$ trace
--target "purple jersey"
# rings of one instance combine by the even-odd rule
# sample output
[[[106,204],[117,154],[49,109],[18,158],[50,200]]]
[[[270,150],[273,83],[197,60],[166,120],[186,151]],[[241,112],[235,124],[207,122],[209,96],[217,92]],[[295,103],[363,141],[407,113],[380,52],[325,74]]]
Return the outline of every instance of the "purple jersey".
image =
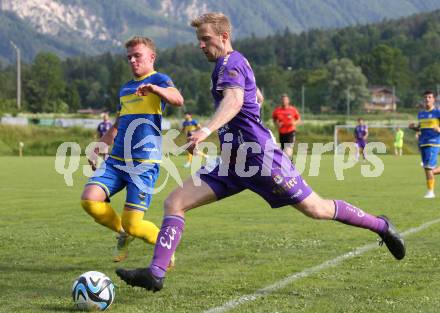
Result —
[[[108,121],[104,121],[106,122],[102,122],[98,125],[97,129],[100,138],[112,127],[112,123]]]
[[[212,75],[212,87],[211,91],[217,108],[223,97],[223,90],[229,88],[241,88],[244,92],[244,103],[239,113],[228,123],[218,130],[221,146],[231,145],[231,156],[222,153],[222,161],[211,168],[205,167],[198,171],[199,177],[212,188],[218,200],[238,193],[246,189],[252,190],[261,196],[273,207],[277,207],[294,204],[302,201],[311,194],[312,190],[304,181],[289,159],[275,143],[269,130],[263,126],[260,120],[260,108],[256,98],[256,84],[253,72],[247,60],[238,51],[234,51],[230,54],[218,59]],[[249,145],[242,143],[251,143],[251,150]],[[243,150],[248,153],[243,155]],[[238,150],[241,144],[242,149]]]
[[[366,125],[358,125],[355,127],[354,134],[357,141],[365,141],[364,136],[367,134],[368,130],[368,126]]]
[[[250,65],[246,58],[236,50],[224,57],[219,58],[216,62],[216,65],[211,77],[212,81],[211,92],[215,102],[216,109],[223,98],[223,90],[229,88],[241,88],[244,92],[244,103],[239,113],[228,123],[218,130],[219,139],[222,145],[226,141],[232,143],[232,154],[235,154],[240,144],[244,142],[253,142],[258,144],[263,152],[267,140],[272,140],[271,132],[262,125],[260,118],[260,107],[257,101],[256,91],[257,89],[254,74]],[[227,133],[232,134],[232,141],[228,140],[231,136],[225,137]]]

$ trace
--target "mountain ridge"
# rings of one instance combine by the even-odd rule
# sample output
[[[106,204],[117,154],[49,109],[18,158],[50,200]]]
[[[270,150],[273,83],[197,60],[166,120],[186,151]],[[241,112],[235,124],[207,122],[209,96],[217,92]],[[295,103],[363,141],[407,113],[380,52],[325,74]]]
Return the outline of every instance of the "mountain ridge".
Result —
[[[122,0],[117,2],[93,0],[24,0],[20,1],[10,0],[1,0],[0,5],[0,37],[5,39],[0,42],[0,61],[7,64],[15,61],[15,54],[9,42],[13,41],[21,48],[24,61],[29,63],[40,51],[51,51],[62,57],[68,57],[80,54],[97,54],[107,51],[115,53],[122,52],[122,44],[126,39],[135,34],[151,36],[160,48],[167,48],[181,43],[194,42],[194,35],[189,23],[192,18],[207,11],[221,11],[230,16],[234,27],[234,38],[242,38],[252,36],[263,37],[287,29],[296,33],[315,28],[338,28],[350,25],[373,23],[385,19],[396,18],[434,9],[440,9],[440,1],[432,0],[390,0],[385,2],[376,0],[353,2],[349,0],[278,0],[272,1],[256,0]]]

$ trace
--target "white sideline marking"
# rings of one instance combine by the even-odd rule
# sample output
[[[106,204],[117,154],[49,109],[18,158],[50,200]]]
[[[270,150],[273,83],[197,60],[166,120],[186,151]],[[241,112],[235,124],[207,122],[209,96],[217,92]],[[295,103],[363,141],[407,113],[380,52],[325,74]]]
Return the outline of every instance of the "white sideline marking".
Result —
[[[325,262],[319,265],[304,270],[304,271],[293,274],[273,284],[258,290],[252,294],[248,294],[227,302],[221,306],[215,307],[204,311],[204,313],[219,313],[231,310],[242,304],[256,300],[288,285],[297,280],[311,275],[320,271],[337,265],[345,260],[362,254],[368,251],[378,247],[377,243],[362,246],[352,251]],[[436,223],[440,222],[440,218],[423,224],[418,227],[412,228],[400,234],[404,237],[410,234],[416,233],[425,229]]]

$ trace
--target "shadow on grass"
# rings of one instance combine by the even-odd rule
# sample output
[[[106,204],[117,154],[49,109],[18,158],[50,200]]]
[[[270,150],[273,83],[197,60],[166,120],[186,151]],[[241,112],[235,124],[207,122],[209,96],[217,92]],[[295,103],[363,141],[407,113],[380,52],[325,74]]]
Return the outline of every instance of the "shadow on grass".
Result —
[[[85,266],[81,264],[77,265],[72,265],[50,266],[28,265],[22,266],[24,265],[10,265],[12,266],[5,265],[0,265],[0,272],[28,272],[45,273],[49,273],[47,272],[53,273],[57,272],[64,273],[70,271],[77,271],[79,272],[84,271]]]
[[[68,306],[64,305],[42,305],[41,308],[42,310],[50,312],[78,312],[78,310],[74,308],[73,304]]]

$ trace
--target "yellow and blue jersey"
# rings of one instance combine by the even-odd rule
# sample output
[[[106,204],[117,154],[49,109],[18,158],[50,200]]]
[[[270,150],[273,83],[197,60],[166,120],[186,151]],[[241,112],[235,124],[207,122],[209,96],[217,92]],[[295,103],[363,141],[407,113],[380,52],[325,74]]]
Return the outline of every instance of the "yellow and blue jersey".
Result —
[[[187,120],[183,121],[182,125],[183,131],[187,134],[185,135],[190,136],[192,132],[193,132],[199,128],[200,128],[198,121],[194,119],[190,119],[192,120]]]
[[[119,119],[118,130],[110,156],[115,159],[123,161],[127,161],[134,160],[140,162],[146,162],[157,163],[161,162],[161,130],[162,114],[166,103],[157,95],[150,93],[146,96],[139,96],[135,95],[137,88],[141,85],[150,83],[165,88],[174,88],[173,81],[166,75],[155,71],[137,79],[128,82],[122,86],[119,92],[119,98],[120,102],[118,107]]]
[[[440,146],[440,133],[435,130],[436,128],[440,126],[440,109],[433,109],[429,111],[420,111],[418,114],[418,118],[420,127],[419,144],[420,147],[429,146]]]

